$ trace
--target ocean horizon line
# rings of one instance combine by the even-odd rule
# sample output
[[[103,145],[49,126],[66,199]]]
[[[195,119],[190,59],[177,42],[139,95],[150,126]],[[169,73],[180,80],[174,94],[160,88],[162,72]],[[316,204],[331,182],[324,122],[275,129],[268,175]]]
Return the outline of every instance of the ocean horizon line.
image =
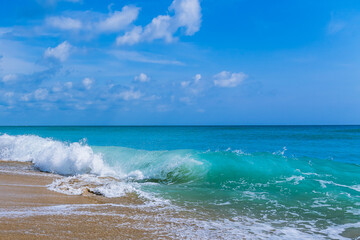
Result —
[[[328,127],[337,126],[360,126],[360,122],[359,124],[228,124],[230,125],[224,124],[188,124],[190,125],[184,124],[162,124],[156,125],[158,124],[140,125],[142,124],[136,125],[137,124],[132,125],[128,124],[120,125],[0,125],[0,127],[325,127],[330,126]]]

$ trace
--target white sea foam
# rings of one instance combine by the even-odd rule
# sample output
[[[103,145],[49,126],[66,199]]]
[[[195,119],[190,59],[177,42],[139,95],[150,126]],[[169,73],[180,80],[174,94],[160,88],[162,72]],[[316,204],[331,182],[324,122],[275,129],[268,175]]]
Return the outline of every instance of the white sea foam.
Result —
[[[66,194],[73,195],[80,195],[86,192],[91,192],[108,197],[120,197],[125,196],[127,193],[139,191],[135,187],[128,183],[119,181],[115,179],[109,178],[101,178],[94,175],[85,174],[57,179],[48,186],[50,190]]]
[[[45,207],[38,207],[10,209],[0,209],[0,218],[24,218],[34,216],[64,216],[68,215],[87,216],[114,216],[126,219],[132,219],[131,227],[135,229],[141,229],[161,233],[171,238],[182,239],[273,239],[277,240],[292,239],[296,240],[313,239],[350,239],[342,235],[347,228],[360,228],[360,223],[356,223],[333,226],[322,229],[317,229],[315,221],[311,222],[293,221],[297,224],[302,225],[302,228],[298,228],[289,226],[281,226],[284,222],[279,221],[267,222],[260,222],[259,220],[247,217],[235,217],[231,219],[217,220],[204,220],[201,218],[187,216],[187,217],[177,214],[183,212],[179,209],[174,212],[169,212],[169,208],[158,208],[154,209],[152,206],[140,207],[145,212],[132,215],[124,214],[123,211],[107,211],[108,207],[132,208],[135,206],[129,206],[114,204],[76,204],[72,205],[61,205]],[[119,227],[128,224],[125,220],[122,224],[119,220]],[[156,209],[156,217],[152,214],[147,214],[148,211],[154,213]],[[90,206],[93,211],[88,211]]]
[[[13,136],[4,134],[0,136],[0,159],[9,161],[32,162],[35,167],[42,171],[54,173],[71,177],[55,180],[49,187],[51,190],[67,194],[73,194],[77,195],[82,194],[87,189],[94,193],[109,197],[120,197],[125,195],[130,192],[135,192],[142,197],[153,200],[153,196],[146,194],[140,190],[140,184],[136,184],[133,180],[154,179],[166,179],[168,173],[172,173],[174,178],[183,176],[182,166],[192,171],[185,173],[190,175],[195,166],[203,166],[202,162],[196,160],[185,154],[183,155],[166,151],[155,151],[151,152],[118,147],[97,147],[101,150],[101,154],[96,152],[84,142],[67,143],[48,138],[44,138],[33,135],[23,135]],[[115,162],[115,166],[108,165],[104,160],[104,152],[111,161]],[[99,177],[112,177],[112,180],[101,178]]]
[[[273,151],[273,155],[285,156],[285,152],[287,151],[286,145],[285,147],[282,148],[284,149],[274,152]]]
[[[294,185],[298,185],[300,182],[301,181],[305,179],[305,177],[301,176],[294,175],[290,177],[289,177],[284,180],[275,181],[276,184],[281,183],[283,183],[288,182],[293,184]]]
[[[0,159],[11,161],[32,162],[36,167],[42,171],[51,172],[66,175],[72,175],[90,173],[100,175],[110,175],[114,173],[104,162],[100,154],[95,154],[91,148],[84,143],[79,142],[71,143],[65,143],[48,138],[43,138],[32,135],[26,135],[12,136],[5,134],[0,135]]]
[[[55,173],[63,175],[70,175],[70,177],[64,177],[56,180],[48,186],[50,190],[66,194],[77,195],[83,194],[85,190],[108,197],[120,197],[135,191],[138,195],[148,199],[153,199],[135,187],[135,183],[131,183],[118,180],[121,178],[141,180],[144,177],[141,171],[133,171],[128,174],[123,174],[120,169],[113,170],[105,163],[101,154],[94,153],[93,149],[83,142],[70,143],[66,143],[47,138],[43,138],[32,135],[28,135],[12,136],[5,134],[0,136],[0,159],[9,161],[32,162],[36,168],[42,171]],[[100,178],[106,176],[117,177],[115,178]]]
[[[332,181],[319,180],[315,180],[319,182],[322,188],[326,188],[328,186],[326,186],[327,184],[336,186],[346,188],[351,189],[355,191],[360,192],[360,185],[354,185],[350,186],[342,184],[339,184]]]
[[[55,180],[47,186],[50,190],[69,195],[80,195],[90,193],[103,196],[109,198],[116,198],[128,196],[132,193],[136,195],[139,200],[142,200],[143,206],[159,206],[170,205],[170,201],[167,200],[153,194],[142,191],[139,183],[133,182],[129,182],[109,177],[101,177],[94,175],[86,174],[73,176],[60,178]]]

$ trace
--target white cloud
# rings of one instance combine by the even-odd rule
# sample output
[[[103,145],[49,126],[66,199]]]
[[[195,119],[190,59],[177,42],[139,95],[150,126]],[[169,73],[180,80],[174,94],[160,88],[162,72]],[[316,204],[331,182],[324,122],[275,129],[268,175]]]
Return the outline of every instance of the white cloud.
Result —
[[[168,15],[160,15],[153,19],[152,18],[152,22],[143,28],[139,26],[134,27],[131,31],[127,32],[122,36],[117,37],[116,42],[119,45],[133,45],[140,42],[145,41],[151,41],[157,39],[163,39],[167,42],[171,42],[173,39],[173,33],[174,31],[170,29],[171,25],[171,17]]]
[[[194,77],[194,82],[195,84],[199,83],[200,79],[202,78],[201,74],[196,74]]]
[[[181,84],[182,87],[188,87],[190,85],[190,81],[182,81]]]
[[[186,29],[186,35],[192,35],[199,31],[201,23],[201,9],[200,4],[198,0],[174,0],[172,4],[169,9],[175,11],[175,15],[174,17],[175,21],[179,28],[180,27],[185,27]]]
[[[73,87],[73,83],[71,82],[65,82],[64,84],[56,83],[54,87],[52,89],[53,92],[61,92],[65,89],[63,88],[70,89]]]
[[[150,41],[157,39],[163,39],[167,42],[171,42],[173,39],[173,34],[174,30],[170,28],[172,28],[172,21],[171,23],[172,18],[168,15],[160,15],[152,20],[152,22],[145,27],[142,35]]]
[[[88,78],[84,78],[82,82],[84,87],[88,90],[90,90],[94,81],[92,79]]]
[[[109,17],[97,23],[97,27],[100,32],[116,32],[122,30],[132,23],[133,21],[137,19],[139,11],[139,7],[128,6],[124,6],[121,11],[114,11],[116,12],[110,14]]]
[[[73,87],[73,83],[69,81],[69,82],[64,83],[64,86],[69,89],[71,89]]]
[[[90,34],[95,35],[97,34],[118,32],[127,28],[137,19],[139,12],[140,8],[133,6],[124,6],[120,11],[116,11],[106,14],[95,12],[88,11],[86,12],[74,12],[71,15],[67,12],[65,16],[58,16],[48,17],[45,22],[46,26],[48,27],[65,31],[80,31],[87,36]]]
[[[34,93],[34,98],[37,100],[45,100],[47,98],[48,94],[48,90],[41,88],[39,89],[37,89]]]
[[[167,42],[171,42],[175,39],[174,35],[178,30],[180,28],[185,28],[185,35],[192,35],[199,31],[201,23],[201,9],[200,5],[199,0],[174,0],[169,8],[170,11],[174,11],[176,13],[172,16],[168,15],[160,15],[152,19],[151,23],[150,23],[144,27],[138,26],[127,32],[123,35],[118,37],[116,41],[117,45],[132,45],[144,41],[152,41],[158,39],[162,39]]]
[[[30,100],[31,96],[31,94],[24,94],[21,98],[22,101],[28,102]]]
[[[189,88],[187,89],[194,94],[196,94],[201,91],[199,84],[202,77],[201,74],[197,74],[193,77],[193,81],[183,81],[180,83],[181,87],[185,88]]]
[[[62,87],[58,84],[56,84],[52,89],[53,92],[61,92],[62,91]]]
[[[215,80],[214,81],[214,85],[220,87],[229,87],[227,88],[235,87],[242,83],[248,76],[245,74],[241,72],[237,73],[232,73],[225,71],[219,73],[214,76]]]
[[[124,44],[132,45],[141,41],[142,33],[143,28],[139,26],[135,26],[131,31],[127,32],[122,36],[121,37],[117,37],[116,41],[117,45],[126,45]]]
[[[150,80],[150,79],[146,74],[142,73],[138,74],[140,75],[134,77],[135,82],[136,81],[143,82],[149,82]]]
[[[55,58],[61,61],[65,61],[68,57],[70,55],[70,51],[72,46],[66,41],[63,42],[56,47],[54,48],[50,48],[50,47],[45,51],[44,56],[46,58]]]
[[[192,104],[195,98],[204,90],[204,86],[202,85],[200,81],[202,77],[201,74],[197,74],[193,77],[193,81],[182,81],[180,84],[183,89],[184,89],[184,93],[188,96],[186,96],[179,98],[179,101],[188,104]]]
[[[127,32],[122,36],[117,37],[116,42],[119,45],[133,45],[142,41],[152,41],[156,39],[163,39],[167,42],[173,42],[173,35],[174,31],[170,28],[172,27],[171,18],[169,15],[160,15],[153,19],[152,18],[152,22],[143,28],[139,26],[134,27],[131,31]]]
[[[46,19],[46,24],[49,26],[63,30],[78,30],[82,28],[83,26],[82,22],[79,20],[68,17],[50,17]]]
[[[3,75],[2,82],[6,83],[14,81],[17,79],[17,75],[13,74],[8,74],[4,76]]]
[[[133,89],[129,89],[131,90],[128,90],[121,92],[117,95],[119,98],[123,98],[122,99],[127,101],[132,100],[140,99],[142,97],[142,93],[139,91],[134,91]]]

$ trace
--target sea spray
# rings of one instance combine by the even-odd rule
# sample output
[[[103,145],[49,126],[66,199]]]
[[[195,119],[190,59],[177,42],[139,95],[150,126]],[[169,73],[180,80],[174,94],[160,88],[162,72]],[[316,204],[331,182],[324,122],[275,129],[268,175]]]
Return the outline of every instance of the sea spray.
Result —
[[[91,148],[83,142],[66,143],[47,138],[43,138],[33,135],[26,135],[12,136],[4,134],[0,136],[0,159],[10,161],[20,161],[24,162],[28,161],[33,163],[35,167],[43,171],[56,173],[64,175],[70,175],[90,173],[101,175],[108,175],[114,172],[106,166],[102,158],[101,154],[95,154]]]

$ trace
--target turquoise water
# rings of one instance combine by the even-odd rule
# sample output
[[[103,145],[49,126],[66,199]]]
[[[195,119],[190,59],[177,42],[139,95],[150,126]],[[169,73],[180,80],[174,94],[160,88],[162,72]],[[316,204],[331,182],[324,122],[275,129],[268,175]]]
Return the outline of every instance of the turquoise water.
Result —
[[[342,236],[353,238],[360,235],[360,126],[236,126],[222,127],[217,127],[0,127],[0,158],[5,160],[32,161],[41,170],[59,173],[67,176],[81,174],[110,175],[126,182],[136,183],[142,191],[169,201],[177,206],[193,209],[215,219],[224,219],[235,222],[244,217],[277,227],[296,229],[297,231],[336,239]],[[53,150],[47,153],[46,148]],[[117,192],[111,192],[112,196]]]

